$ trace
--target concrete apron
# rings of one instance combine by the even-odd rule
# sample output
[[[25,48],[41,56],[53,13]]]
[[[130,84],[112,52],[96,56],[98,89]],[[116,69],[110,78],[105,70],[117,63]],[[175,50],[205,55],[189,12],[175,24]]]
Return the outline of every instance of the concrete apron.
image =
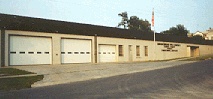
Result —
[[[69,83],[71,82],[75,82],[88,80],[102,78],[120,75],[133,73],[149,71],[153,70],[166,68],[180,65],[190,63],[196,62],[194,61],[164,61],[162,62],[151,62],[131,63],[113,63],[93,64],[75,64],[55,65],[49,65],[29,66],[14,66],[11,68],[15,68],[19,69],[36,73],[39,75],[44,75],[44,76],[43,80],[36,82],[30,87],[39,87],[52,85]]]

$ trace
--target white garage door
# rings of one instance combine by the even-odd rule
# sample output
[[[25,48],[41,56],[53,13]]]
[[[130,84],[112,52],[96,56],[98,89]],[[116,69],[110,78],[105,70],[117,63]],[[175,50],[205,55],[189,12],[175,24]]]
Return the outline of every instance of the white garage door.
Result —
[[[36,37],[18,36],[10,36],[9,44],[9,64],[12,65],[26,65],[43,64],[52,64],[52,55],[51,50],[52,52],[52,47],[51,38]]]
[[[99,45],[99,61],[102,62],[116,62],[116,53],[115,55],[116,50],[116,46],[114,45]]]
[[[91,62],[91,40],[87,40],[71,39],[62,39],[61,42],[61,59],[62,63],[87,63]]]

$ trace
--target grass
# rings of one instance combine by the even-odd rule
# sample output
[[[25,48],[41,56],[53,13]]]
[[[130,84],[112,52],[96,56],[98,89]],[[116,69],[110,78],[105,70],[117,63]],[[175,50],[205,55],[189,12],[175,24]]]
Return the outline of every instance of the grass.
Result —
[[[31,88],[31,85],[36,82],[42,80],[44,76],[42,75],[38,75],[36,76],[32,76],[18,77],[2,78],[0,78],[0,91],[18,90],[21,89],[27,88]],[[0,68],[0,77],[4,77],[18,75],[34,74],[36,74],[31,72],[26,71],[13,68]]]
[[[24,71],[25,70],[21,70],[13,68],[0,68],[0,77],[3,76],[7,76],[20,75],[30,74],[34,74],[35,73]]]
[[[42,80],[44,76],[42,75],[37,75],[39,76],[34,76],[22,77],[6,78],[0,78],[0,90],[2,91],[17,90],[27,88],[31,88],[31,85],[35,82]]]
[[[198,61],[210,59],[213,59],[213,55],[208,55],[206,56],[201,56],[197,57],[184,60],[185,61]]]

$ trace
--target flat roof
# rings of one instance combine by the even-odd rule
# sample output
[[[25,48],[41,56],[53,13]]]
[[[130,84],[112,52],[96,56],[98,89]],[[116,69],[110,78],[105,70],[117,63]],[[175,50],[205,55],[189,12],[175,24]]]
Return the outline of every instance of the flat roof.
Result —
[[[85,24],[70,22],[61,21],[38,18],[27,17],[15,15],[3,14],[0,13],[0,29],[9,30],[17,30],[26,31],[43,32],[52,33],[69,34],[82,35],[89,36],[93,36],[97,35],[103,37],[123,38],[128,39],[133,39],[148,40],[153,41],[154,34],[152,32],[123,29],[118,28],[114,27],[96,26],[98,25]],[[168,42],[185,43],[196,44],[209,45],[213,45],[213,41],[208,40],[204,40],[193,38],[186,37],[182,36],[169,35],[156,33],[156,41]]]

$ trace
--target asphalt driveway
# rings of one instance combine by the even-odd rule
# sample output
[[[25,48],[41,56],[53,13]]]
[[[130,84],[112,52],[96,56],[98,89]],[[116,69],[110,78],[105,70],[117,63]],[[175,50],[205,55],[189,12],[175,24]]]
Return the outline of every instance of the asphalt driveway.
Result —
[[[179,66],[179,65],[191,63],[196,62],[194,61],[187,61],[171,60],[173,61],[169,61],[149,62],[143,62],[123,63],[111,63],[91,64],[71,64],[53,65],[49,65],[29,66],[13,66],[13,68],[15,68],[32,72],[36,73],[40,75],[40,74],[44,75],[44,79],[41,81],[37,82],[32,85],[32,87],[39,87],[52,85],[61,84],[72,82],[82,81],[100,78],[115,76],[119,75],[128,74],[132,73],[149,71],[158,69],[167,68],[175,66]]]

